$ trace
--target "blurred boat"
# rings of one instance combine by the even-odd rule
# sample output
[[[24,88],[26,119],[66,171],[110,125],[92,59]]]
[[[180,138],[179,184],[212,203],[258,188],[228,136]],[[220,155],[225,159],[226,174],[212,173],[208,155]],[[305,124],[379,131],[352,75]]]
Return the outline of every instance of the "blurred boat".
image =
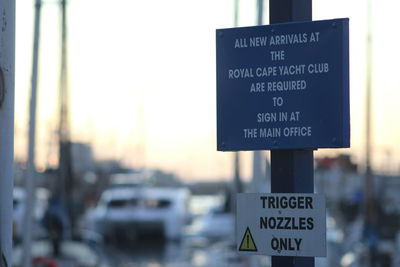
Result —
[[[211,240],[231,240],[234,236],[235,216],[231,213],[224,209],[224,206],[218,205],[209,210],[209,212],[197,218],[196,219],[193,224],[188,230],[189,236],[199,236],[204,237]]]
[[[151,187],[135,184],[117,184],[103,192],[96,208],[88,212],[85,219],[85,228],[90,231],[101,234],[106,241],[119,241],[121,240],[134,241],[142,234],[147,234],[152,235],[157,233],[162,235],[165,239],[172,240],[177,240],[181,238],[185,226],[189,218],[188,204],[189,198],[189,191],[185,188],[173,188]]]

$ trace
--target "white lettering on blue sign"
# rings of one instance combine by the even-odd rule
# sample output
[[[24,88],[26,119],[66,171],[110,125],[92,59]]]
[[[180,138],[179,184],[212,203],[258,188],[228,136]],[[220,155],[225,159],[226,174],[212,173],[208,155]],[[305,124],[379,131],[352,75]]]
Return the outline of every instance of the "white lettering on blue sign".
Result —
[[[312,22],[228,29],[218,30],[217,39],[217,96],[218,110],[217,108],[218,149],[225,151],[289,148],[348,147],[350,132],[349,122],[348,71],[348,19],[341,19],[330,21]],[[337,110],[323,113],[324,109]],[[245,107],[238,110],[239,105]]]

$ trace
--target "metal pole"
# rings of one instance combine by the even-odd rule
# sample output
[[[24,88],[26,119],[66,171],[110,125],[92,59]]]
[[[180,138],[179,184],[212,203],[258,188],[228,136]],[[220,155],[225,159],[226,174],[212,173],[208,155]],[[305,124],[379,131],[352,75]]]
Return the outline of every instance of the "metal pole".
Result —
[[[253,167],[252,165],[253,172],[252,191],[255,192],[260,192],[261,179],[265,178],[265,175],[263,175],[263,171],[265,168],[263,167],[264,159],[263,161],[263,156],[261,151],[253,151]]]
[[[69,175],[69,144],[70,140],[69,123],[69,113],[68,106],[69,108],[68,84],[67,61],[67,36],[66,7],[67,3],[66,0],[61,0],[60,5],[61,3],[61,59],[60,82],[60,89],[59,93],[60,103],[60,117],[58,133],[59,137],[59,164],[60,182],[58,190],[60,190],[61,196],[65,201],[68,194],[66,191],[68,191],[71,177]]]
[[[11,266],[12,258],[12,229],[13,169],[14,115],[14,78],[15,56],[15,0],[2,0],[0,3],[0,12],[1,16],[0,23],[0,111],[0,267],[4,267]]]
[[[67,0],[60,0],[61,10],[61,59],[60,82],[60,110],[59,133],[59,180],[58,189],[60,193],[58,196],[62,201],[68,221],[68,225],[65,226],[66,237],[72,237],[72,231],[74,227],[74,216],[71,204],[73,201],[72,197],[73,183],[71,151],[70,131],[69,110],[69,97],[68,72],[67,25]]]
[[[234,152],[234,177],[233,186],[234,190],[232,190],[231,207],[232,210],[235,214],[236,210],[236,194],[242,192],[242,187],[240,173],[240,152]],[[234,0],[234,27],[238,27],[239,13],[239,0]]]
[[[240,152],[239,151],[235,152],[234,152],[233,156],[234,164],[234,175],[233,179],[232,186],[230,201],[230,210],[234,216],[237,213],[236,208],[236,197],[238,193],[242,193],[243,189],[240,172]],[[234,27],[238,27],[239,21],[239,0],[234,0]],[[235,219],[235,230],[237,226],[237,223]],[[235,237],[235,241],[237,239],[236,235]]]
[[[371,80],[372,66],[371,61],[372,43],[371,20],[371,1],[369,0],[368,3],[367,29],[367,53],[366,58],[367,62],[366,71],[366,129],[365,127],[366,133],[366,170],[367,174],[371,167]]]
[[[271,193],[314,193],[313,150],[271,150]],[[270,20],[270,24],[293,21],[312,20],[312,0],[269,0]],[[314,257],[284,257],[272,256],[272,267],[278,267],[282,266],[289,267],[314,267]]]
[[[238,26],[239,14],[239,0],[234,0],[234,27],[237,27]]]
[[[36,116],[37,94],[38,65],[39,55],[40,20],[41,8],[41,0],[36,0],[35,5],[34,34],[32,67],[31,88],[31,93],[29,113],[29,133],[28,150],[27,171],[25,180],[26,198],[24,224],[23,247],[23,266],[30,267],[31,265],[32,232],[34,219],[33,217],[35,204],[35,176],[36,172],[35,167],[35,147],[36,125]]]
[[[375,246],[377,245],[372,242],[368,242],[368,239],[375,239],[375,235],[377,235],[376,214],[375,207],[374,188],[373,173],[371,165],[372,138],[371,134],[372,122],[371,112],[372,100],[371,93],[372,63],[372,38],[371,21],[372,17],[371,2],[370,0],[368,2],[367,31],[367,53],[366,58],[367,62],[366,77],[366,126],[366,144],[365,150],[366,156],[365,183],[364,185],[365,195],[364,236],[369,245],[369,260],[370,258],[369,266],[375,266]]]
[[[257,25],[262,25],[263,23],[263,8],[264,0],[257,0]]]
[[[263,167],[262,166],[263,162],[262,157],[262,152],[260,151],[253,151],[253,168],[252,166],[253,172],[252,191],[255,192],[259,192],[260,188],[260,182],[263,177],[262,172]],[[257,25],[261,25],[263,21],[263,0],[257,0]]]

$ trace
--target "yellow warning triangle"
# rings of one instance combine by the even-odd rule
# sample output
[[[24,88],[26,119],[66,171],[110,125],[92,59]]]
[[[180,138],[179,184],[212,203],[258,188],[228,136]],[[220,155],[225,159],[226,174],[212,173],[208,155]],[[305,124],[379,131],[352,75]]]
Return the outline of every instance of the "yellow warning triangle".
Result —
[[[249,227],[247,227],[244,235],[239,248],[239,251],[257,251],[257,248],[251,233]]]

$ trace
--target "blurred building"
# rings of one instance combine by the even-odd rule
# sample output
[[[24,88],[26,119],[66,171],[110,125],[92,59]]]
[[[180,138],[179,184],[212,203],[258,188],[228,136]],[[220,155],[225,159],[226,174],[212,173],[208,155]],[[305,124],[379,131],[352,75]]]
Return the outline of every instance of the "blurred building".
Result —
[[[337,157],[332,157],[316,158],[315,181],[315,191],[325,195],[326,199],[328,212],[335,217],[339,219],[343,225],[347,225],[358,220],[362,222],[364,206],[364,198],[365,174],[357,171],[357,164],[352,162],[350,156],[346,155],[341,155]],[[376,206],[376,210],[379,218],[378,223],[379,239],[394,242],[400,228],[400,175],[389,175],[373,174],[374,191],[373,193]]]
[[[83,174],[87,172],[93,172],[95,167],[92,148],[89,144],[76,142],[71,143],[72,157],[72,165],[74,174]]]
[[[357,172],[358,168],[358,165],[352,161],[351,156],[347,154],[341,154],[335,157],[327,157],[317,158],[315,159],[316,169],[318,171],[322,170],[326,170],[339,169],[339,170],[347,173],[350,172]]]

